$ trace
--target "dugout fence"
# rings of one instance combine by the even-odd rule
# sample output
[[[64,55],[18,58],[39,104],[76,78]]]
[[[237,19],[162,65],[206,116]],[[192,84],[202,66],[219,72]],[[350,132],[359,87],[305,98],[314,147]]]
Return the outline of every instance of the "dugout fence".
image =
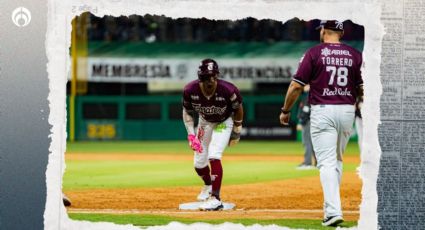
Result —
[[[166,95],[164,96],[77,96],[75,99],[75,140],[181,140],[186,138],[186,132],[181,118],[182,114],[181,95]],[[281,95],[273,95],[253,96],[244,96],[245,124],[246,129],[244,134],[245,138],[252,139],[284,139],[295,140],[297,137],[295,130],[295,116],[291,127],[280,127],[278,120],[278,116],[283,99]],[[294,114],[298,107],[294,106]]]

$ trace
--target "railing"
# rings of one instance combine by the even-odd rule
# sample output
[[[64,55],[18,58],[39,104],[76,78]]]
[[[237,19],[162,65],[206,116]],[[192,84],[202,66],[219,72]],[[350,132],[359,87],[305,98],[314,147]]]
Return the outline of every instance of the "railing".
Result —
[[[186,132],[181,119],[181,95],[168,95],[166,96],[78,96],[76,99],[76,140],[102,140],[106,139],[129,140],[177,140],[186,138]],[[268,124],[268,126],[273,126],[280,127],[278,117],[283,101],[283,95],[267,95],[259,96],[249,95],[243,97],[243,102],[245,114],[244,123],[251,124]],[[294,111],[298,107],[294,106]],[[293,119],[293,124],[297,121]]]

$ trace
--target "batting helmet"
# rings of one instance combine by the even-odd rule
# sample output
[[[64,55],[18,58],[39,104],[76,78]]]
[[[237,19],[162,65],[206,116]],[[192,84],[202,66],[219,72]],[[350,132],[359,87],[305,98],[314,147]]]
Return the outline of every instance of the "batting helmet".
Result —
[[[210,77],[220,73],[218,65],[216,61],[208,58],[201,61],[198,68],[198,79],[201,81],[209,79]]]

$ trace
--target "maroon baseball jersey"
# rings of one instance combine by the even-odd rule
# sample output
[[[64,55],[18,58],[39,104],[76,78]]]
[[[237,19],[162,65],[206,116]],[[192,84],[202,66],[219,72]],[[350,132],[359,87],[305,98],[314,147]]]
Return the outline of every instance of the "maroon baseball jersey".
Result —
[[[357,93],[357,87],[363,84],[361,73],[362,57],[361,53],[355,49],[345,44],[339,43],[323,43],[309,49],[301,59],[298,69],[292,80],[303,85],[310,84],[309,102],[313,105],[320,104],[355,104]]]
[[[183,105],[185,109],[189,112],[194,111],[198,112],[204,119],[210,122],[221,122],[225,120],[235,111],[239,108],[242,102],[242,98],[238,89],[233,84],[223,80],[217,79],[217,87],[215,92],[213,96],[209,99],[204,96],[202,92],[199,84],[199,80],[195,80],[187,84],[184,89],[183,94]]]

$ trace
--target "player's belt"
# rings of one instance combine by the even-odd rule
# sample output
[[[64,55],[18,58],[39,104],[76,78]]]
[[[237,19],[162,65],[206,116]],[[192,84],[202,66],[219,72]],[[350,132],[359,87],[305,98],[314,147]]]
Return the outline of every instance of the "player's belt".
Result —
[[[204,117],[201,118],[208,122],[215,123],[221,123],[228,119],[230,116],[226,117],[224,119],[217,121],[212,121],[208,120]]]

